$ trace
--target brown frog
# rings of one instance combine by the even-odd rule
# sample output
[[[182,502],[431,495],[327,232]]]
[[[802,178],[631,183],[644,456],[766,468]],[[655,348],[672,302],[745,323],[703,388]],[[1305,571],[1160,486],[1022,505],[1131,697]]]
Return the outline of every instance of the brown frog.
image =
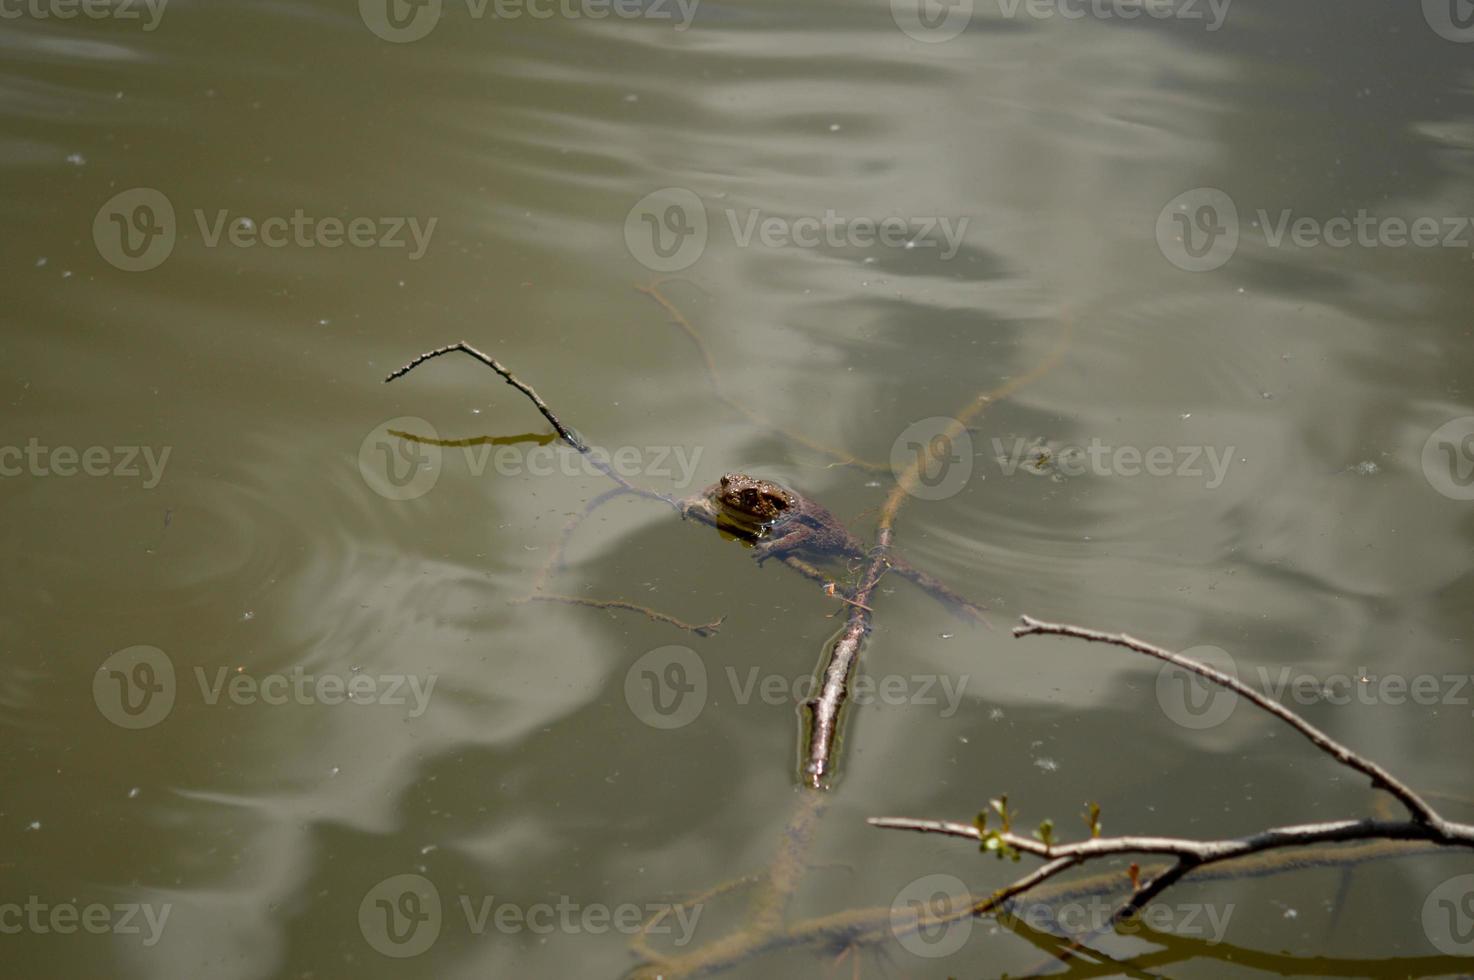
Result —
[[[785,559],[802,555],[821,560],[866,559],[869,548],[823,506],[778,484],[739,473],[729,473],[701,493],[682,502],[683,516],[698,516],[754,545],[754,557],[760,564],[769,558]],[[976,619],[982,619],[980,609],[933,577],[895,556],[887,558],[890,567],[939,599]]]

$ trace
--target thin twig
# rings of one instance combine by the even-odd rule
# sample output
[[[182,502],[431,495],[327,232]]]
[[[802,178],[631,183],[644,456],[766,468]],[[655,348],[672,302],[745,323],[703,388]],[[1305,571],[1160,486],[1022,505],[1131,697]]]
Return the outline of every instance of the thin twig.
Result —
[[[384,382],[388,384],[429,360],[445,354],[458,351],[466,353],[493,369],[511,385],[524,393],[566,442],[581,452],[588,452],[588,447],[560,421],[534,389],[522,382],[496,360],[465,341],[460,341],[424,352],[386,376]]]
[[[1139,853],[1170,855],[1205,863],[1240,858],[1253,853],[1291,847],[1370,840],[1395,840],[1439,842],[1474,847],[1474,825],[1448,822],[1450,833],[1446,838],[1427,825],[1414,820],[1392,821],[1368,819],[1335,821],[1270,828],[1245,837],[1210,840],[1147,836],[1121,836],[1093,838],[1078,842],[1048,845],[1035,838],[1011,832],[979,830],[975,824],[903,817],[875,817],[866,822],[881,829],[898,829],[978,840],[994,835],[1016,850],[1047,859],[1068,858],[1084,861],[1112,855]]]
[[[1368,776],[1375,787],[1385,790],[1400,800],[1417,821],[1428,825],[1437,833],[1443,833],[1450,825],[1415,792],[1380,766],[1348,748],[1285,707],[1235,678],[1196,661],[1124,634],[1112,634],[1071,625],[1047,622],[1024,615],[1013,633],[1020,638],[1035,635],[1059,635],[1120,646],[1164,661],[1196,674],[1232,691],[1288,724],[1337,761]]]
[[[518,378],[494,358],[464,340],[424,352],[385,377],[385,383],[392,382],[427,361],[448,353],[463,352],[491,368],[509,384],[524,394],[567,444],[586,457],[595,468],[626,489],[643,496],[661,500],[671,506],[676,507],[675,498],[635,486],[601,460],[579,436],[563,424],[533,388]]]

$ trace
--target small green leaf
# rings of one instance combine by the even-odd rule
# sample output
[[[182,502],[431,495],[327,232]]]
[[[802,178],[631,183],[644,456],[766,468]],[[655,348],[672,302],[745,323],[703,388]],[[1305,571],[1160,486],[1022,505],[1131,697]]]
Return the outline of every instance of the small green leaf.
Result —
[[[1099,804],[1092,802],[1087,804],[1088,810],[1081,816],[1090,832],[1092,838],[1098,838],[1101,833],[1101,826],[1100,819],[1101,809]]]
[[[1008,798],[1006,794],[1001,794],[998,798],[990,801],[991,806],[999,814],[1002,824],[1002,830],[1006,833],[1011,832],[1011,826],[1014,815],[1008,808]]]
[[[982,850],[993,854],[1000,859],[1008,858],[1018,862],[1021,856],[1017,849],[1004,840],[1001,832],[994,831],[987,834],[982,843]]]
[[[1035,833],[1036,838],[1040,840],[1046,847],[1052,847],[1054,843],[1054,828],[1052,820],[1046,819],[1041,822]]]

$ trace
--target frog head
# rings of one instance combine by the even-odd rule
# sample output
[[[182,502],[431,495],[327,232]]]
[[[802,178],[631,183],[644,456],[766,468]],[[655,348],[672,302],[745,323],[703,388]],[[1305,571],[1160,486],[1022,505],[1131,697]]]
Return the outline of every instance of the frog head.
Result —
[[[794,507],[795,499],[792,493],[776,483],[751,477],[741,473],[727,473],[712,489],[713,501],[726,515],[743,522],[761,524],[771,524],[783,518]]]

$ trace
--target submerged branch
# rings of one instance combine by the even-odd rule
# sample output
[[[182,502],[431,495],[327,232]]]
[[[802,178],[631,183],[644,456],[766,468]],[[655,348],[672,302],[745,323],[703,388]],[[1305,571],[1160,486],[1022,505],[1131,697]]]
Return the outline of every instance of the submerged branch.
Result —
[[[1068,319],[1049,354],[1031,370],[992,390],[980,393],[948,425],[939,439],[929,439],[925,454],[919,454],[914,466],[902,471],[880,510],[875,548],[852,599],[854,604],[839,639],[832,645],[823,671],[820,692],[804,704],[808,728],[802,771],[804,782],[815,788],[825,788],[832,776],[841,712],[848,695],[849,683],[871,623],[870,596],[888,565],[897,514],[937,455],[950,450],[951,441],[959,438],[989,405],[1050,372],[1064,355],[1073,325]]]
[[[704,340],[681,310],[661,292],[660,288],[667,280],[657,280],[646,286],[636,285],[636,290],[648,296],[664,310],[674,323],[691,340],[702,360],[703,367],[712,391],[722,402],[757,426],[781,436],[795,444],[829,457],[839,464],[852,466],[870,472],[887,472],[890,468],[888,464],[869,461],[810,439],[802,434],[778,425],[727,393],[722,382],[717,365]]]
[[[608,610],[619,609],[637,612],[653,621],[665,623],[702,637],[714,635],[727,617],[723,616],[704,624],[693,624],[657,610],[651,607],[620,599],[603,600],[542,591],[536,591],[526,596],[511,601],[519,604],[536,601],[561,603]]]

